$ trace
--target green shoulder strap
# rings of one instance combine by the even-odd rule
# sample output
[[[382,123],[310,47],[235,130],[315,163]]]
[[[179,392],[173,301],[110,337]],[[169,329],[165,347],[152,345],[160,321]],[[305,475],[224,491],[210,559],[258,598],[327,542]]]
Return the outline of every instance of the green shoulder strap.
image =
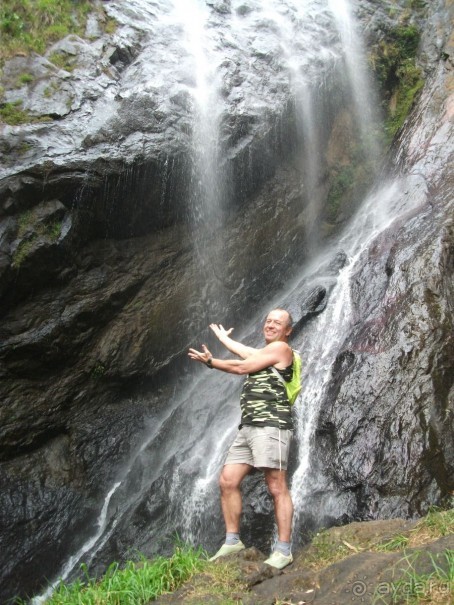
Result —
[[[278,371],[276,368],[272,367],[271,368],[278,377],[285,387],[286,389],[287,396],[291,405],[293,405],[297,398],[302,388],[301,383],[301,374],[302,362],[301,357],[298,351],[293,350],[293,372],[292,379],[287,382]]]

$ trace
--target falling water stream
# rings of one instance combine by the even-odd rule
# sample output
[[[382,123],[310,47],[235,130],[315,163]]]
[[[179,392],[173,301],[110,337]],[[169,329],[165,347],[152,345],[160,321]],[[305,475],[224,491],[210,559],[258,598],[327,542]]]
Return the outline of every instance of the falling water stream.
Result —
[[[167,27],[171,36],[178,36],[189,60],[188,91],[193,109],[193,167],[189,192],[194,223],[199,227],[222,229],[222,202],[228,197],[222,173],[218,168],[220,153],[218,128],[222,105],[218,76],[224,43],[235,47],[239,56],[248,56],[251,46],[258,53],[274,47],[281,64],[275,69],[286,77],[294,98],[302,150],[302,172],[309,183],[318,179],[317,157],[320,144],[316,100],[330,74],[345,62],[361,134],[366,132],[372,118],[369,108],[372,97],[361,57],[356,56],[361,49],[350,6],[346,0],[264,1],[250,15],[234,16],[240,2],[232,2],[232,23],[222,39],[217,36],[209,6],[201,0],[175,0],[171,7],[164,3],[138,0],[132,4],[139,16],[149,14],[151,27]],[[101,505],[98,522],[93,532],[62,567],[59,578],[71,577],[81,562],[90,563],[100,557],[111,539],[118,533],[128,536],[128,526],[139,509],[145,509],[152,520],[146,538],[158,551],[177,530],[183,539],[213,548],[223,532],[217,493],[217,478],[226,451],[238,424],[240,381],[235,377],[198,367],[160,415],[153,418],[140,446],[120,472]],[[297,458],[292,478],[292,492],[296,514],[295,537],[313,491],[326,479],[311,472],[311,446],[318,414],[324,398],[332,367],[352,321],[349,299],[350,281],[358,261],[375,239],[412,203],[401,194],[401,183],[395,181],[373,190],[343,233],[325,249],[320,251],[276,299],[276,303],[295,310],[302,293],[319,284],[331,284],[328,302],[325,312],[312,320],[292,344],[302,352],[304,365],[303,392],[295,405]],[[269,307],[257,310],[257,319],[235,336],[253,346],[261,344],[261,321]],[[337,514],[348,508],[348,501],[335,492],[320,512],[321,519],[335,510]],[[324,269],[340,250],[348,260],[337,275],[329,275]],[[207,261],[201,244],[198,249],[202,271]],[[51,592],[52,587],[41,597],[34,600],[38,604]],[[150,73],[150,82],[163,76]],[[145,542],[133,545],[146,551]],[[238,105],[248,101],[239,97]],[[264,95],[269,94],[263,83]],[[222,323],[222,317],[212,318]]]

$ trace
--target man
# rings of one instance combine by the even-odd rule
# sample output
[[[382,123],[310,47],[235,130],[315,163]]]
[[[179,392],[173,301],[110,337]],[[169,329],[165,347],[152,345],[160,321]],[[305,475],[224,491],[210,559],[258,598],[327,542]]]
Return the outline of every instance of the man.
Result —
[[[292,327],[292,318],[286,310],[278,308],[271,311],[266,318],[263,330],[266,345],[260,349],[252,348],[230,338],[232,328],[226,331],[222,325],[211,324],[210,328],[225,347],[241,359],[214,359],[206,346],[202,345],[203,351],[189,349],[189,358],[206,364],[210,368],[234,374],[248,375],[244,384],[240,402],[242,417],[237,436],[228,453],[220,478],[221,502],[226,528],[226,542],[210,560],[240,551],[245,548],[239,537],[242,502],[240,486],[246,475],[255,467],[263,471],[266,483],[273,499],[278,533],[278,541],[274,552],[265,562],[274,567],[281,569],[292,562],[291,541],[293,506],[287,483],[287,461],[293,426],[290,406],[284,385],[273,368],[287,381],[291,381],[293,354],[288,342]]]

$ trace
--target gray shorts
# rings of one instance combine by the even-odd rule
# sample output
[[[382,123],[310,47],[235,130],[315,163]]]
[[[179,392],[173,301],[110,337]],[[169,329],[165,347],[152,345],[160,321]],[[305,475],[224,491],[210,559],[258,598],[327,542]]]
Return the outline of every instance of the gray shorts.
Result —
[[[245,463],[257,468],[269,468],[286,470],[288,461],[290,445],[293,434],[291,430],[280,429],[273,427],[258,427],[245,425],[238,432],[235,440],[229,450],[224,464],[228,464]]]

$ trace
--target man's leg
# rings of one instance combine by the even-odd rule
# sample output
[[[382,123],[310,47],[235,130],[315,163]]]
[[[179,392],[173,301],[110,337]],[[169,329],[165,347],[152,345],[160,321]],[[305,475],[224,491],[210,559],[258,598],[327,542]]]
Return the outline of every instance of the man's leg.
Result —
[[[240,525],[240,520],[242,509],[242,498],[240,488],[242,482],[246,475],[254,468],[248,464],[238,463],[224,465],[219,482],[221,493],[221,504],[227,533],[239,533]]]
[[[292,563],[293,559],[291,552],[291,539],[293,512],[293,505],[290,493],[287,484],[287,475],[286,471],[277,469],[264,468],[266,482],[274,502],[275,515],[278,529],[278,541],[274,551],[271,555],[265,562],[271,566],[281,569]]]
[[[219,483],[221,491],[221,502],[226,529],[226,541],[214,556],[210,558],[211,562],[218,558],[241,551],[245,548],[239,537],[240,520],[242,509],[242,500],[240,488],[242,480],[250,472],[253,467],[244,463],[235,463],[231,464],[225,464],[221,473]]]
[[[264,470],[266,482],[274,502],[275,516],[278,529],[278,540],[284,542],[291,542],[293,511],[293,505],[287,482],[287,472],[283,470],[268,468]]]

